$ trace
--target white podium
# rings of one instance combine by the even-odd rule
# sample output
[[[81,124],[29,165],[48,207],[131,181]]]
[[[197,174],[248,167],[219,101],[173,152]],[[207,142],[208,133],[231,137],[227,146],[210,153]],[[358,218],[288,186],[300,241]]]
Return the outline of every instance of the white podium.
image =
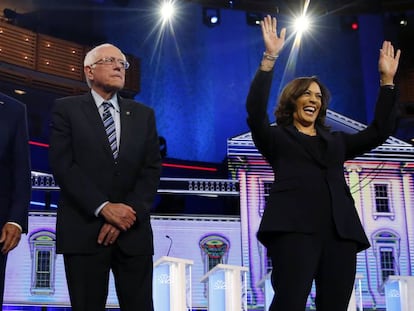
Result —
[[[192,295],[191,282],[191,266],[194,262],[192,260],[163,256],[154,263],[153,282],[153,291],[154,311],[186,311],[192,309],[192,303],[191,299]]]
[[[354,283],[354,287],[349,303],[347,311],[363,311],[362,283],[363,275],[359,274],[356,274]]]
[[[256,286],[264,289],[264,296],[265,300],[264,303],[264,309],[265,311],[269,310],[269,308],[273,299],[274,295],[274,291],[271,282],[271,273],[273,272],[269,271],[263,278],[257,282]]]
[[[362,293],[362,289],[361,285],[363,277],[361,274],[356,274],[354,288],[350,300],[347,311],[363,311]],[[269,308],[273,299],[274,293],[273,288],[271,284],[271,272],[268,272],[262,279],[257,282],[256,286],[260,288],[264,288],[264,294],[265,298],[264,305],[264,309],[265,311],[269,310]]]
[[[248,268],[240,266],[222,264],[218,264],[202,277],[201,282],[208,282],[208,311],[247,311],[247,274]]]
[[[386,311],[410,311],[414,310],[414,276],[390,275],[385,283]]]

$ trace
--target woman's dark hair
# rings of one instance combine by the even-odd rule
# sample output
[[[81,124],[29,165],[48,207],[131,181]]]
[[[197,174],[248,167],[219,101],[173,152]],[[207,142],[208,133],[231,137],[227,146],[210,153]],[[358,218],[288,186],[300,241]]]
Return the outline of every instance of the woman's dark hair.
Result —
[[[296,108],[296,100],[302,95],[303,95],[313,81],[320,86],[322,96],[321,101],[322,104],[317,118],[316,120],[316,124],[324,128],[328,128],[325,122],[327,109],[330,98],[330,94],[328,89],[324,86],[316,76],[312,76],[310,77],[300,77],[293,80],[286,85],[280,94],[278,104],[275,110],[274,114],[278,125],[286,126],[292,124],[293,124],[293,114]]]

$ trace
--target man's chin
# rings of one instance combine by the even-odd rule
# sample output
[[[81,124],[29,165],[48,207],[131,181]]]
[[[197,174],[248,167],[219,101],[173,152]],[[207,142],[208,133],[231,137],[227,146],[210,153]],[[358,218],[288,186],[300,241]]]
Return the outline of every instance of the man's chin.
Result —
[[[106,92],[116,92],[122,90],[124,86],[124,84],[120,84],[118,85],[114,85],[106,86],[105,88]]]

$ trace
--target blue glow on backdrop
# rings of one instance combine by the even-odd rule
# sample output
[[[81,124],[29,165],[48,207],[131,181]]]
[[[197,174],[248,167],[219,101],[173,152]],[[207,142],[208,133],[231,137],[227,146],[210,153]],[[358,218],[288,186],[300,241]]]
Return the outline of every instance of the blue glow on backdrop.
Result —
[[[246,25],[245,12],[221,9],[221,24],[213,28],[203,25],[201,6],[189,3],[180,5],[178,17],[163,29],[155,27],[161,22],[149,14],[143,17],[141,12],[128,13],[128,11],[105,13],[111,15],[110,23],[104,28],[110,42],[117,44],[125,51],[141,58],[141,93],[137,95],[136,99],[155,108],[159,134],[167,139],[168,157],[190,160],[216,162],[221,162],[226,156],[226,140],[247,131],[245,107],[245,100],[251,80],[259,64],[263,50],[263,45],[259,27]],[[329,108],[364,123],[366,118],[363,83],[363,78],[378,81],[376,77],[376,66],[366,71],[372,77],[362,76],[358,33],[344,33],[341,29],[338,16],[323,16],[314,21],[315,25],[311,35],[303,34],[300,45],[294,50],[297,55],[294,63],[295,67],[286,79],[302,75],[317,75],[326,83],[334,96]],[[281,83],[290,48],[288,44],[278,61],[274,81],[275,85],[268,113],[272,113],[276,99],[278,86],[282,87],[287,81]],[[289,16],[278,16],[279,28],[289,26]],[[381,40],[367,52],[376,59]]]

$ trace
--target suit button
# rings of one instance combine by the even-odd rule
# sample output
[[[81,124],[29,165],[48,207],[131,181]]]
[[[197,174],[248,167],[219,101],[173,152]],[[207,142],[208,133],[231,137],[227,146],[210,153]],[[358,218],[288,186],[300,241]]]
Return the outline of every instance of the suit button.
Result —
[[[114,164],[117,165],[118,163],[118,161],[115,161]]]
[[[119,172],[115,172],[115,176],[120,176],[122,174]]]

